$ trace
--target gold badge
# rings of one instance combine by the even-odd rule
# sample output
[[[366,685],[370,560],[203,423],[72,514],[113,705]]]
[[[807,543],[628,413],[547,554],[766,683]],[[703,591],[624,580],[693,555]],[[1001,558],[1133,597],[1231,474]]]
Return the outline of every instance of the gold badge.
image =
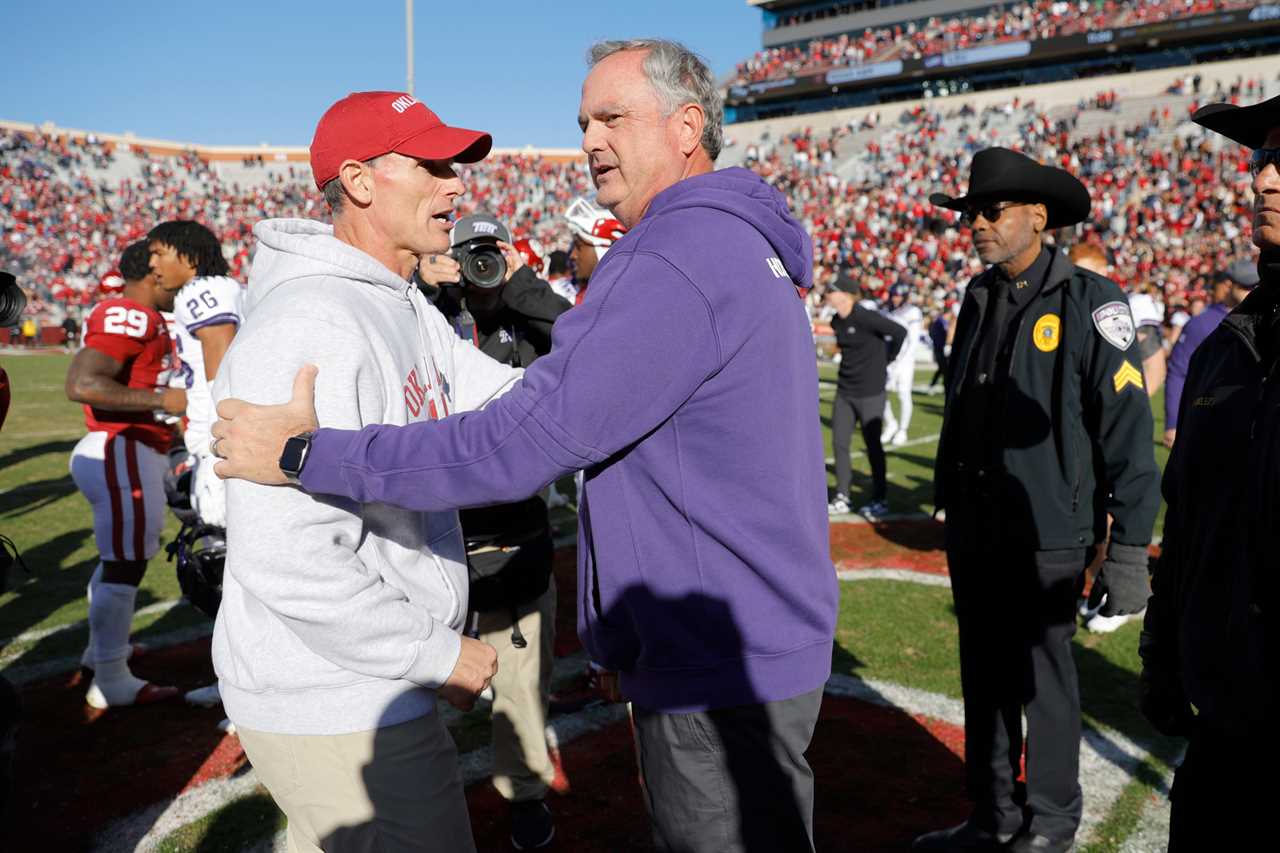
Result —
[[[1052,352],[1058,348],[1060,340],[1060,318],[1055,314],[1045,314],[1036,321],[1033,334],[1033,340],[1036,347],[1043,352]]]
[[[1116,372],[1113,377],[1113,382],[1116,393],[1121,392],[1127,385],[1132,385],[1141,391],[1143,388],[1143,377],[1141,372],[1126,360]]]

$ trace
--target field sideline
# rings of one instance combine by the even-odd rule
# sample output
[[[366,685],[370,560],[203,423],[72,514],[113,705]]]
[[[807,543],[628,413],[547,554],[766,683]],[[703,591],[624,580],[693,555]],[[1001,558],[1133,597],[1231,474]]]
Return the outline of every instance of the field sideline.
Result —
[[[929,761],[951,759],[939,779],[954,785],[954,707],[960,695],[954,619],[936,534],[926,521],[905,521],[898,525],[833,524],[832,558],[845,572],[829,702],[816,743],[832,750],[827,759],[814,759],[820,781],[880,769],[886,785],[868,779],[848,794],[872,807],[899,776],[908,794],[932,772]],[[0,351],[13,388],[13,406],[0,438],[0,532],[16,540],[34,573],[12,576],[12,589],[0,597],[0,673],[31,686],[43,702],[62,703],[70,720],[84,687],[62,687],[87,639],[84,587],[96,561],[88,507],[66,473],[69,454],[84,430],[81,410],[63,397],[62,385],[69,354],[16,355]],[[1078,634],[1075,645],[1091,748],[1116,766],[1099,769],[1096,782],[1083,778],[1092,819],[1084,851],[1148,850],[1147,839],[1158,835],[1159,799],[1179,743],[1156,737],[1133,708],[1138,626],[1132,623],[1111,635]],[[165,850],[239,850],[276,841],[281,817],[261,791],[249,784],[243,792],[148,841]],[[909,445],[889,452],[890,506],[895,515],[926,517],[931,511],[932,463],[941,416],[941,397],[917,393]],[[181,602],[173,570],[159,555],[153,560],[139,595],[135,637],[178,650],[207,640],[209,621]],[[581,737],[564,747],[564,764],[574,795],[557,802],[557,813],[573,814],[572,798],[590,795],[593,773],[608,773],[607,760],[582,763],[583,749],[624,761],[626,746],[608,719],[593,731],[581,720],[565,718],[559,724]],[[895,707],[923,724],[941,750],[919,741],[921,766],[900,768],[896,755],[874,755],[878,741],[865,733],[890,723],[877,717],[875,707]],[[489,712],[482,707],[468,715],[450,715],[449,723],[464,757],[484,755]],[[481,781],[468,790],[479,840],[497,818]],[[818,820],[830,849],[854,849],[831,843],[849,828],[840,809],[858,809],[859,802],[842,803]],[[824,366],[820,413],[830,459],[828,407],[835,372]],[[868,484],[868,471],[860,440],[854,438],[855,502]],[[928,828],[912,810],[924,806],[903,801],[900,834]],[[20,773],[40,773],[39,756],[20,755]],[[132,710],[93,723],[127,726]],[[562,536],[572,533],[572,514],[557,517]],[[892,824],[893,802],[885,802],[877,819]],[[622,808],[639,812],[641,803],[627,795]],[[1155,436],[1161,434],[1161,406],[1157,399]],[[919,388],[933,373],[922,368],[916,377]],[[171,541],[177,525],[170,519],[163,538]],[[580,658],[565,657],[565,673],[580,663]],[[625,767],[619,767],[618,785],[629,784]],[[189,710],[174,705],[166,714],[180,716]],[[858,574],[871,569],[891,570],[897,574]],[[583,838],[575,849],[599,849]],[[1162,466],[1168,453],[1157,447],[1157,458]],[[39,729],[41,719],[29,719],[28,728]],[[844,749],[863,750],[844,759]]]

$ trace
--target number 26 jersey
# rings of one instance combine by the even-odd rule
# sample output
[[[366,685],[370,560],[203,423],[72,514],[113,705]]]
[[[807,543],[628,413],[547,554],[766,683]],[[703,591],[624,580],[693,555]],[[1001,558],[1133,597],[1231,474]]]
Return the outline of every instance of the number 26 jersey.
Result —
[[[112,298],[96,304],[85,320],[83,345],[103,353],[124,364],[117,380],[131,388],[154,389],[168,386],[176,360],[172,342],[163,319],[157,311],[127,298]],[[157,421],[152,411],[110,411],[85,405],[86,426],[91,431],[103,431],[113,435],[122,434],[139,441],[162,453],[167,452],[172,436],[171,427]]]
[[[189,451],[198,454],[208,453],[210,430],[216,415],[209,382],[205,375],[205,363],[202,345],[196,334],[200,329],[225,324],[239,325],[242,315],[243,288],[236,280],[224,276],[195,277],[179,290],[174,307],[177,349],[182,363],[182,376],[172,383],[187,389],[187,424],[183,439]]]

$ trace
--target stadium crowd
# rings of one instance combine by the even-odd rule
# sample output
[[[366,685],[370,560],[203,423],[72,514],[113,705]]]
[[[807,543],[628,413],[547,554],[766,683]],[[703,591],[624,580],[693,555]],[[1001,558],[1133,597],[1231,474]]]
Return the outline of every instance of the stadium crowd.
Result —
[[[957,301],[958,287],[981,269],[971,250],[970,234],[957,215],[929,204],[930,192],[957,192],[975,151],[993,145],[1009,146],[1078,174],[1089,188],[1095,203],[1093,218],[1066,241],[1099,244],[1111,259],[1112,276],[1128,290],[1151,292],[1170,320],[1205,292],[1211,273],[1248,245],[1249,220],[1247,152],[1202,144],[1200,136],[1180,137],[1173,128],[1186,117],[1167,106],[1126,127],[1112,126],[1081,136],[1074,133],[1085,109],[1113,109],[1118,99],[1109,91],[1068,111],[1047,112],[1019,99],[978,111],[967,104],[947,111],[922,107],[903,111],[895,120],[879,119],[838,126],[823,134],[806,128],[773,145],[751,145],[746,152],[749,164],[792,199],[794,211],[814,235],[818,286],[810,299],[815,309],[822,304],[822,287],[839,267],[851,267],[863,290],[882,300],[896,283],[909,284],[921,303],[936,310]],[[1239,81],[1222,93],[1225,100],[1264,88],[1264,81]],[[880,130],[861,150],[846,150],[845,140],[870,126]],[[853,157],[851,177],[843,179],[832,170],[835,163]]]
[[[69,311],[76,315],[96,298],[98,281],[112,269],[123,246],[144,236],[158,220],[197,219],[212,228],[222,239],[234,279],[243,281],[248,273],[254,223],[267,218],[292,217],[327,218],[327,212],[304,164],[263,172],[260,180],[245,185],[224,180],[214,166],[191,152],[175,156],[148,156],[144,149],[135,146],[130,154],[140,162],[136,175],[111,182],[103,173],[121,158],[113,146],[93,136],[75,137],[0,130],[0,266],[16,273],[29,295],[28,313],[41,325],[59,325]],[[589,181],[584,165],[521,154],[502,154],[465,168],[470,192],[459,208],[463,214],[485,209],[509,224],[515,238],[536,237],[549,244],[568,244],[568,232],[560,216],[573,198],[586,192]],[[246,158],[240,166],[264,168],[262,159]]]
[[[915,59],[996,42],[1044,39],[1121,26],[1153,23],[1173,18],[1188,17],[1252,5],[1248,0],[1153,0],[1135,3],[1085,0],[1035,0],[1031,2],[996,4],[983,13],[922,19],[811,40],[806,44],[763,49],[737,65],[735,81],[738,85],[864,63],[898,59]]]
[[[1199,81],[1178,78],[1168,90],[1188,97],[1186,111],[1164,107],[1127,126],[1113,124],[1083,136],[1074,132],[1086,112],[1116,110],[1120,96],[1108,89],[1081,98],[1075,109],[1046,111],[1020,99],[978,110],[968,103],[953,108],[914,107],[893,118],[874,112],[822,133],[807,127],[777,141],[766,137],[745,143],[745,163],[785,193],[814,238],[818,286],[809,299],[816,316],[822,303],[823,286],[840,266],[852,266],[868,292],[883,299],[894,284],[909,284],[922,306],[937,311],[956,301],[958,284],[977,271],[967,232],[956,215],[928,204],[929,192],[956,190],[976,149],[1003,144],[1068,169],[1083,178],[1095,198],[1094,217],[1071,238],[1100,244],[1112,260],[1113,276],[1125,287],[1152,293],[1175,324],[1194,312],[1213,272],[1230,252],[1216,234],[1242,246],[1248,241],[1247,163],[1240,149],[1215,149],[1173,131],[1202,101],[1265,98],[1268,81],[1253,78],[1202,92]],[[254,222],[273,217],[325,218],[328,214],[303,165],[268,170],[252,185],[229,181],[194,152],[155,158],[136,147],[137,175],[109,182],[103,174],[121,155],[101,139],[0,131],[0,262],[23,281],[37,326],[57,326],[89,305],[122,246],[143,236],[157,220],[188,217],[204,222],[223,239],[233,278],[247,278]],[[589,177],[582,161],[561,161],[530,154],[498,154],[464,169],[469,190],[459,212],[487,211],[508,224],[514,239],[534,238],[547,248],[567,247],[571,241],[562,215],[573,198],[588,191]],[[856,151],[849,137],[869,131],[877,132]]]

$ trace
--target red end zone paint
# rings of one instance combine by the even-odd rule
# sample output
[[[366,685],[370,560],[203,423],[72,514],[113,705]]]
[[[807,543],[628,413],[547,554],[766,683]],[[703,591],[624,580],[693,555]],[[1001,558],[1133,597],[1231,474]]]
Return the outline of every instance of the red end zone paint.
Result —
[[[90,846],[95,833],[114,820],[171,797],[190,786],[234,771],[240,764],[238,741],[228,738],[216,727],[223,717],[222,708],[195,708],[178,700],[158,704],[89,714],[83,698],[88,685],[78,673],[23,687],[24,718],[19,737],[11,815],[21,817],[8,831],[17,831],[4,839],[3,849],[82,850]],[[214,681],[207,639],[166,649],[154,649],[130,665],[138,676],[189,690]]]
[[[969,807],[963,796],[963,775],[960,755],[963,733],[960,727],[849,699],[826,697],[808,757],[816,784],[815,833],[819,850],[870,850],[905,849],[916,834],[960,822],[967,816]],[[568,851],[651,851],[650,831],[639,786],[630,729],[625,721],[572,742],[563,749],[564,771],[572,790],[569,796],[550,795],[548,802],[556,816],[557,842],[554,849]],[[508,850],[507,805],[487,782],[470,786],[467,797],[478,850]]]
[[[947,573],[942,523],[921,519],[920,521],[901,521],[879,524],[841,523],[830,525],[831,560],[839,570],[870,568],[900,569],[942,575]]]

